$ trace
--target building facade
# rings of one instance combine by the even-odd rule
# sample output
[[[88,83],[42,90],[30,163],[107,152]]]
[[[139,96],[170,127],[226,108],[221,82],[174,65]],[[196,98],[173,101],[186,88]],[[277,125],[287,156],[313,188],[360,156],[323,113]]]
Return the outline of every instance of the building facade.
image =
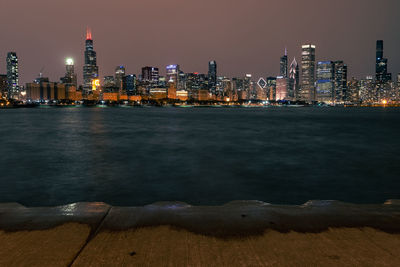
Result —
[[[317,67],[317,73],[316,96],[316,101],[321,102],[327,103],[331,104],[334,103],[334,87],[335,83],[334,78],[334,65],[332,61],[321,61],[323,62],[318,62]]]
[[[94,80],[98,79],[99,75],[99,69],[97,65],[97,55],[94,49],[93,43],[92,36],[90,29],[87,29],[86,39],[85,43],[84,62],[85,63],[83,67],[83,86],[86,92],[88,92],[92,90],[93,80]]]
[[[311,103],[315,100],[315,56],[316,46],[311,44],[307,44],[302,46],[302,60],[301,67],[302,71],[301,76],[301,87],[298,96],[299,100]]]
[[[20,91],[19,84],[19,73],[18,62],[18,58],[15,52],[9,52],[7,55],[7,78],[8,86],[7,95],[9,99],[18,99],[19,97],[19,89]]]

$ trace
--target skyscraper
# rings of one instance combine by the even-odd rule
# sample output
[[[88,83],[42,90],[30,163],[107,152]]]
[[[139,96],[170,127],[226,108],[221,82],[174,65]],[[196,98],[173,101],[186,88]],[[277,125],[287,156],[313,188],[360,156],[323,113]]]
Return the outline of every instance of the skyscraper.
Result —
[[[294,58],[290,66],[289,71],[289,94],[291,94],[293,95],[293,99],[297,99],[297,97],[299,93],[300,79],[299,80],[300,75],[299,66],[295,58]]]
[[[332,61],[324,61],[322,62],[318,62],[317,67],[317,76],[316,97],[317,102],[332,103],[334,102],[334,87],[335,83],[334,78],[334,65]]]
[[[316,46],[311,44],[307,44],[302,46],[302,62],[301,69],[302,67],[301,82],[301,87],[298,96],[300,100],[310,103],[315,101],[315,52]]]
[[[88,27],[86,35],[85,50],[84,55],[85,59],[85,63],[83,67],[83,72],[84,88],[87,92],[92,90],[92,82],[94,79],[98,79],[99,73],[99,69],[97,65],[97,56],[93,46],[92,34],[89,28]]]
[[[180,70],[179,65],[168,65],[166,68],[166,81],[171,83],[175,83],[177,85],[179,81],[179,76]]]
[[[216,90],[217,80],[217,65],[216,61],[211,61],[209,62],[208,75],[208,82],[209,88],[211,91],[215,91]]]
[[[334,102],[337,103],[341,103],[345,100],[347,92],[347,65],[342,61],[335,61],[333,62],[334,66],[334,95]]]
[[[382,56],[384,56],[384,51],[383,40],[378,40],[376,44],[376,81],[379,83],[385,83],[391,80],[391,75],[388,71],[387,66],[388,60]]]
[[[65,76],[61,78],[61,82],[67,86],[73,86],[77,87],[77,75],[75,74],[74,67],[74,62],[72,58],[67,58],[66,61],[66,72]]]
[[[135,95],[136,93],[136,75],[130,74],[131,75],[126,75],[124,78],[124,86],[126,89],[127,95]]]
[[[7,70],[8,90],[8,98],[11,99],[18,99],[19,93],[19,77],[18,62],[18,58],[15,52],[9,52],[7,55]]]
[[[120,92],[123,91],[124,91],[123,80],[125,76],[125,67],[123,66],[117,66],[115,70],[115,83],[118,88]]]
[[[159,70],[158,68],[146,66],[142,68],[142,81],[147,82],[157,83],[159,80]]]
[[[283,55],[280,59],[280,75],[278,76],[281,76],[285,78],[289,77],[288,76],[288,61],[287,50],[285,47],[285,52],[284,57]]]

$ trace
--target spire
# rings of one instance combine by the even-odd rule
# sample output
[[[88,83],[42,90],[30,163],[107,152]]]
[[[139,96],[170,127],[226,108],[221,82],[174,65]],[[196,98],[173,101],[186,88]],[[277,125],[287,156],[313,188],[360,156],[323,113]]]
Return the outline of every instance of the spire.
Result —
[[[285,45],[285,56],[287,56],[287,47]]]
[[[295,57],[294,58],[291,64],[293,66],[297,66],[298,64]]]
[[[91,30],[88,26],[86,32],[86,40],[92,40],[92,35]]]

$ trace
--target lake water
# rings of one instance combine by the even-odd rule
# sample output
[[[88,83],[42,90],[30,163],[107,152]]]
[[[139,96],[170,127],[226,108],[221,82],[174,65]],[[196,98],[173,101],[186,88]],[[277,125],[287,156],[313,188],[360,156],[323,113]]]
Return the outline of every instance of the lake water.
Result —
[[[382,203],[387,199],[400,198],[400,109],[392,108],[170,108],[155,108],[48,108],[0,110],[0,202],[17,202],[29,206],[51,206],[82,201],[99,201],[121,206],[144,205],[159,201],[181,201],[196,205],[219,205],[234,200],[259,200],[276,204],[301,204],[312,199],[331,199],[357,203]]]

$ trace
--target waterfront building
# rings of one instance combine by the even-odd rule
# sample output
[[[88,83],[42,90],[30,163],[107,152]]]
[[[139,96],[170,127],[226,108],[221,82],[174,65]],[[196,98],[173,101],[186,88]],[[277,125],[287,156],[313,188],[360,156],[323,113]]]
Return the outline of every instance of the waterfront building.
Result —
[[[358,80],[353,77],[349,82],[348,80],[348,92],[346,95],[345,103],[350,104],[356,104],[360,103],[360,84]]]
[[[166,81],[170,83],[175,83],[177,85],[179,81],[179,76],[180,70],[179,65],[168,65],[166,68]]]
[[[391,73],[388,73],[388,59],[384,57],[384,47],[383,40],[378,40],[376,44],[376,81],[379,83],[385,83],[391,80]]]
[[[295,58],[294,58],[290,66],[289,71],[289,91],[291,91],[293,96],[293,100],[296,100],[299,93],[300,81],[300,75],[299,66]]]
[[[317,73],[316,96],[316,101],[320,102],[329,103],[329,104],[334,103],[334,87],[335,83],[334,78],[334,65],[332,61],[321,61],[323,62],[318,62],[317,67]]]
[[[61,81],[61,83],[66,84],[67,88],[68,86],[72,86],[77,87],[77,75],[75,74],[74,61],[72,58],[67,58],[65,62],[66,66],[66,72],[65,76],[60,79]]]
[[[118,91],[118,87],[116,85],[114,76],[104,76],[103,85],[103,92],[116,92]]]
[[[7,55],[7,78],[8,86],[7,95],[9,99],[18,99],[19,97],[19,89],[20,91],[19,84],[19,73],[18,62],[18,58],[15,52],[9,52]]]
[[[289,84],[288,82],[288,78],[282,76],[278,76],[276,79],[276,96],[275,100],[277,101],[282,100],[292,100],[290,99],[289,99],[289,95],[288,88]]]
[[[59,101],[68,100],[68,95],[67,91],[66,84],[54,82],[49,82],[48,79],[44,79],[40,82],[26,83],[26,99],[37,102]]]
[[[275,77],[267,77],[266,81],[267,83],[267,91],[268,99],[272,101],[274,101],[276,98],[276,94],[277,78]]]
[[[301,78],[301,87],[298,96],[299,100],[311,103],[315,100],[315,56],[316,46],[311,44],[307,44],[302,46],[302,62],[301,67],[302,71]]]
[[[137,80],[136,79],[136,75],[130,74],[131,75],[126,75],[124,78],[124,87],[126,90],[128,96],[135,95],[136,93],[136,84]]]
[[[83,87],[86,93],[92,91],[93,87],[94,80],[97,80],[99,76],[99,69],[97,65],[97,55],[95,50],[94,52],[94,49],[92,35],[91,31],[88,27],[86,35],[85,48],[84,56],[83,77]]]
[[[375,101],[375,85],[374,80],[372,76],[367,76],[366,78],[359,81],[360,91],[360,102],[363,104],[373,104]]]
[[[125,71],[125,67],[123,66],[117,66],[115,69],[115,84],[118,89],[120,93],[124,91],[125,91],[124,84]]]
[[[288,61],[287,50],[285,47],[285,53],[280,59],[280,74],[279,76],[286,78],[288,77]]]
[[[334,102],[337,103],[342,103],[344,102],[347,91],[347,65],[342,61],[335,61],[333,62],[334,66]]]
[[[142,79],[141,79],[143,82],[158,83],[159,79],[159,69],[155,67],[151,67],[147,66],[142,68]]]
[[[7,95],[8,87],[8,79],[6,74],[0,74],[0,98],[2,98],[6,96]]]
[[[211,61],[209,62],[208,73],[208,85],[210,90],[215,93],[217,85],[217,65],[216,61]]]

